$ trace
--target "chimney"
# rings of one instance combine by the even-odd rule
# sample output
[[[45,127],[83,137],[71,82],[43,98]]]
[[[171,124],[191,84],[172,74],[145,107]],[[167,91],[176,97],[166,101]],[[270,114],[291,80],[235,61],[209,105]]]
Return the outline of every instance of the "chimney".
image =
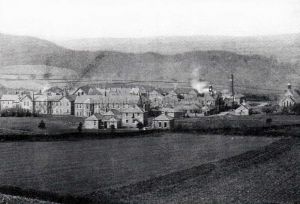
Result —
[[[289,91],[290,90],[291,90],[292,87],[290,83],[289,82],[287,86]]]

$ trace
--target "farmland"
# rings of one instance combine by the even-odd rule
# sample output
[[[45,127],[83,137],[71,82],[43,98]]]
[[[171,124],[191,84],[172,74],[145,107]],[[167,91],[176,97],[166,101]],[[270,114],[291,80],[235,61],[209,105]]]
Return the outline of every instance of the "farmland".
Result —
[[[79,122],[83,122],[83,118],[77,118],[73,116],[45,116],[43,117],[0,117],[0,134],[52,134],[68,132],[76,132]],[[46,129],[40,129],[39,130],[38,125],[42,119],[44,121],[46,125]]]
[[[134,183],[161,175],[182,170],[205,163],[216,161],[267,145],[276,140],[278,138],[255,137],[239,137],[212,135],[205,135],[174,133],[165,133],[160,136],[153,137],[133,138],[125,138],[98,140],[66,141],[50,142],[8,142],[0,143],[0,185],[7,185],[16,186],[27,189],[29,188],[60,193],[70,193],[76,195],[80,195],[90,193],[96,190],[104,190],[108,188],[113,188]]]

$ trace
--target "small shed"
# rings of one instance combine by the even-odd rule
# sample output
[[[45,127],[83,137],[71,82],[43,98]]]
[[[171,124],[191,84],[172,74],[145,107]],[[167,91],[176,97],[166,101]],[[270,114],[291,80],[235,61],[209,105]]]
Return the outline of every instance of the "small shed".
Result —
[[[163,114],[161,114],[161,115],[153,119],[152,125],[154,129],[172,129],[174,126],[174,118],[170,116]]]
[[[102,120],[103,116],[101,114],[95,113],[97,114],[94,114],[91,116],[85,119],[84,123],[84,127],[87,129],[100,129],[102,126]]]

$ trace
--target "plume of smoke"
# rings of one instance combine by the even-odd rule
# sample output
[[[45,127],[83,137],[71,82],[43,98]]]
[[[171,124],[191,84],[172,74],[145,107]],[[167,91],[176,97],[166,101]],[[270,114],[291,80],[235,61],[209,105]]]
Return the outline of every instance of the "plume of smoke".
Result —
[[[200,81],[200,77],[199,68],[195,69],[194,69],[192,73],[192,79],[190,83],[191,83],[192,88],[198,91],[198,93],[207,93],[209,92],[208,83],[209,82],[204,81]]]
[[[51,87],[49,83],[45,83],[47,84],[44,84],[41,90],[42,92],[43,93],[49,89],[50,87],[51,89]]]

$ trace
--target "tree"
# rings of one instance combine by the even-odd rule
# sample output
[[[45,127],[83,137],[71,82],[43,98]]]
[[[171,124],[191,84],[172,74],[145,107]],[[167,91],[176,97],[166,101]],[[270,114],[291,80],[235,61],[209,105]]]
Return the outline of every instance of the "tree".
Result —
[[[80,122],[77,128],[78,132],[80,132],[81,134],[82,130],[82,126],[83,126],[82,122]]]
[[[113,132],[115,131],[115,125],[111,124],[113,125],[110,125],[110,129],[112,133]]]
[[[38,126],[38,128],[43,129],[47,128],[46,127],[46,125],[44,121],[42,120],[41,120]]]
[[[137,128],[140,130],[142,130],[144,126],[142,122],[138,122],[137,124]]]
[[[272,118],[268,118],[266,119],[266,123],[269,127],[272,122]]]
[[[292,108],[292,112],[293,112],[298,115],[300,114],[300,104],[295,104]]]

